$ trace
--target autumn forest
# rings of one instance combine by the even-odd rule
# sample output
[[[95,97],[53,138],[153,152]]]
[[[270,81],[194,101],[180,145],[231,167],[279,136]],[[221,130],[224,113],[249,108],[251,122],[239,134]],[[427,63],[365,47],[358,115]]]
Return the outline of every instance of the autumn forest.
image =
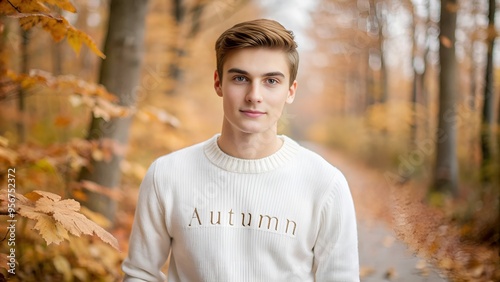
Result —
[[[138,194],[138,188],[150,164],[158,157],[207,139],[219,132],[223,116],[221,100],[214,91],[215,41],[222,32],[238,22],[260,18],[275,19],[294,32],[300,56],[297,96],[293,104],[286,107],[278,125],[278,133],[288,135],[322,156],[345,173],[355,204],[360,245],[360,281],[500,281],[500,48],[497,41],[499,26],[496,14],[499,4],[494,0],[318,0],[313,1],[213,0],[0,0],[0,251],[0,281],[122,281],[121,263],[126,257]],[[363,246],[374,238],[377,228],[387,233],[370,254]],[[403,250],[393,257],[376,254],[392,252],[391,245],[401,246]],[[406,265],[398,264],[396,256],[413,259]]]

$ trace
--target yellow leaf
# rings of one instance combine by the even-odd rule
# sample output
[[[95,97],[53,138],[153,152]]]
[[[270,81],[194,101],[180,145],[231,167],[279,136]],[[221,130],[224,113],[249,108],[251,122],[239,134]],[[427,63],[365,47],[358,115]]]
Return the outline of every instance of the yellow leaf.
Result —
[[[447,37],[445,36],[441,36],[440,39],[441,44],[445,47],[447,48],[451,48],[453,44],[451,40]]]
[[[79,190],[74,190],[72,193],[72,197],[80,201],[85,201],[89,198],[87,196],[83,191]]]
[[[49,12],[49,9],[39,1],[35,0],[12,0],[8,1],[0,1],[0,14],[12,16],[11,15],[22,13],[32,13],[45,12]]]
[[[41,217],[42,217],[43,214],[36,211],[35,210],[34,206],[22,205],[23,206],[19,206],[19,208],[18,213],[22,216],[30,219],[37,220]]]
[[[76,54],[79,54],[82,43],[83,43],[89,47],[95,54],[104,59],[106,57],[99,49],[96,44],[90,36],[83,32],[76,29],[72,27],[70,27],[67,32],[68,40],[69,43],[71,47],[72,47]]]
[[[92,154],[92,158],[96,161],[100,161],[104,160],[104,154],[102,150],[96,149],[94,151],[93,149],[91,156]]]
[[[80,36],[78,36],[78,33],[74,32],[68,32],[68,34],[67,39],[69,44],[77,55],[81,54],[80,53],[81,46],[83,42]]]
[[[15,164],[18,157],[18,154],[14,151],[10,149],[0,147],[0,160],[3,160],[9,163],[9,165],[13,165]]]
[[[20,25],[23,29],[28,30],[33,27],[39,24],[43,27],[42,28],[50,33],[55,41],[57,42],[63,39],[66,35],[68,28],[71,26],[65,18],[61,17],[56,17],[49,14],[39,13],[33,14],[29,14],[21,13],[19,14],[12,15],[9,17],[19,18]]]
[[[60,127],[63,128],[68,127],[71,123],[71,117],[70,117],[66,115],[59,115],[55,118],[54,123],[54,124],[56,127]]]
[[[41,13],[32,14],[20,13],[9,15],[10,17],[19,18],[20,25],[23,29],[27,30],[37,25],[41,25],[44,30],[48,31],[56,42],[60,41],[67,36],[69,44],[72,47],[76,54],[79,54],[82,43],[88,46],[95,54],[104,59],[106,57],[99,49],[91,37],[85,33],[75,28],[63,17],[56,17],[49,14]]]
[[[75,236],[81,236],[82,234],[91,235],[95,235],[103,241],[118,250],[119,249],[118,240],[100,226],[89,219],[80,213],[80,205],[76,200],[70,199],[60,200],[61,196],[48,192],[37,190],[23,196],[18,194],[20,201],[18,207],[18,213],[22,216],[36,221],[34,229],[38,231],[48,244],[58,244],[65,239],[69,239],[68,232]],[[5,201],[5,195],[0,189],[0,201]],[[36,199],[36,202],[29,199]]]
[[[47,242],[47,245],[53,244],[58,244],[66,239],[67,239],[67,232],[63,227],[62,229],[60,224],[54,221],[54,217],[53,219],[50,215],[40,214],[34,227],[35,230],[38,230],[43,239]]]
[[[58,195],[50,192],[39,190],[34,190],[33,192],[38,194],[43,197],[47,198],[53,201],[59,201],[61,198],[62,197]]]
[[[82,234],[91,235],[95,234],[102,240],[117,249],[118,249],[118,243],[116,239],[104,229],[81,214],[81,213],[76,212],[80,210],[80,204],[72,199],[67,199],[60,201],[53,201],[44,197],[39,199],[36,203],[35,211],[49,214],[66,230],[73,235],[78,236]]]
[[[44,158],[35,162],[34,167],[43,171],[50,172],[55,172],[56,170],[56,169],[54,165],[51,161],[50,159]]]
[[[9,143],[9,140],[6,138],[2,136],[0,136],[0,146],[5,147],[7,147]]]
[[[63,274],[64,278],[64,281],[72,281],[72,276],[71,265],[67,259],[60,255],[58,255],[53,258],[53,264],[56,269],[59,273]]]
[[[82,268],[73,268],[72,270],[72,274],[81,281],[89,281],[89,277],[88,279],[89,274],[86,269]]]
[[[34,202],[35,202],[42,197],[41,195],[35,192],[31,191],[31,192],[26,193],[24,196],[30,200]]]
[[[438,267],[444,269],[450,269],[452,268],[454,264],[453,260],[447,257],[446,257],[442,259],[438,262]]]
[[[89,107],[94,108],[98,116],[102,116],[109,120],[113,116],[122,116],[130,113],[130,109],[123,107],[111,102],[115,102],[118,100],[116,96],[108,92],[104,86],[97,84],[88,82],[72,75],[66,75],[56,76],[44,71],[34,69],[28,74],[18,74],[10,70],[8,70],[6,74],[9,78],[18,83],[24,88],[28,88],[38,86],[49,87],[63,93],[71,92],[79,95],[70,95],[70,101],[74,106],[85,105]]]

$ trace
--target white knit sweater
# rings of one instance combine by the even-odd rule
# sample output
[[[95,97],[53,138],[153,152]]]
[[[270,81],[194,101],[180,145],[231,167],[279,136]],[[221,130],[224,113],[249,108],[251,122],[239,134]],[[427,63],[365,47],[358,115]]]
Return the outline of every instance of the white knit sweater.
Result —
[[[129,254],[122,266],[126,282],[139,281],[164,281],[167,277],[160,271],[171,251],[168,281],[258,282],[285,281],[359,281],[359,268],[355,211],[347,182],[341,172],[316,154],[302,147],[286,136],[281,137],[284,141],[282,148],[271,156],[255,160],[240,159],[227,155],[218,148],[217,135],[207,141],[161,157],[152,164],[142,182],[129,247]]]

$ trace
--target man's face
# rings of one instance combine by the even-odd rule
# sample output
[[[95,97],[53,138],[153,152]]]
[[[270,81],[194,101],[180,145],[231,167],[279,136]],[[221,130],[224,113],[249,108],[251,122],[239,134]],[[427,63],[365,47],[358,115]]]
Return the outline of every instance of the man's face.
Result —
[[[240,50],[236,50],[229,53],[223,66],[221,81],[216,70],[214,76],[214,87],[218,95],[223,98],[223,107],[224,113],[223,130],[230,131],[234,134],[238,132],[251,134],[260,133],[272,133],[276,134],[278,121],[282,113],[285,103],[293,103],[297,85],[295,80],[290,87],[290,73],[285,53],[279,50],[264,48],[245,48]]]

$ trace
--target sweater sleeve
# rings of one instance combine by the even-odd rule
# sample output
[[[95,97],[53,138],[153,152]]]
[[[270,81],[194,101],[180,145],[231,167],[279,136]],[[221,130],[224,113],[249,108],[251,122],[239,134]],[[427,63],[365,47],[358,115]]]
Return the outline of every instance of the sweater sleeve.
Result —
[[[141,184],[136,208],[134,221],[129,242],[129,250],[128,255],[121,266],[125,274],[124,282],[153,281],[166,281],[166,275],[160,271],[167,259],[170,251],[171,238],[168,232],[165,219],[165,212],[159,197],[155,181],[155,174],[156,162],[150,166],[146,175]]]
[[[333,183],[332,188],[325,197],[321,216],[318,236],[314,249],[314,260],[313,269],[315,272],[315,281],[340,281],[344,282],[359,281],[359,266],[358,251],[357,228],[354,206],[351,194],[346,179],[338,169]]]

